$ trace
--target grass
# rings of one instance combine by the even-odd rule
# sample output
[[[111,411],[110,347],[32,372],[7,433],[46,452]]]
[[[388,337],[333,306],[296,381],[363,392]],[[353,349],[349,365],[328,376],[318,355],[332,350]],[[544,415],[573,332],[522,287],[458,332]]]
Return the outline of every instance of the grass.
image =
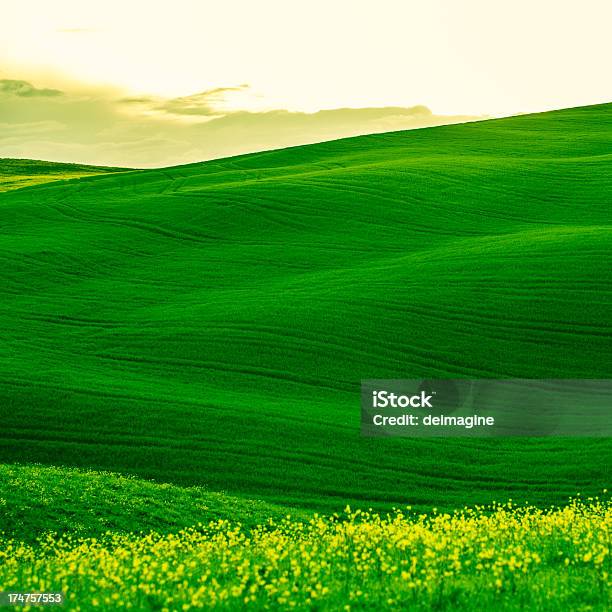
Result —
[[[14,539],[32,544],[49,534],[59,537],[66,535],[82,537],[99,537],[109,531],[120,534],[154,531],[163,534],[187,528],[199,523],[225,519],[229,516],[247,530],[272,519],[278,521],[290,513],[294,516],[308,516],[293,508],[281,507],[259,501],[230,496],[224,493],[207,491],[201,487],[185,488],[127,477],[117,474],[35,465],[0,465],[0,534],[5,539]]]
[[[609,378],[612,359],[612,255],[611,162],[612,104],[476,123],[360,137],[165,169],[108,174],[17,189],[0,194],[0,291],[0,419],[0,461],[54,464],[120,472],[183,486],[199,486],[274,503],[332,512],[348,503],[383,511],[397,505],[446,510],[510,497],[541,506],[560,503],[578,491],[591,495],[608,485],[612,446],[608,439],[384,440],[359,437],[359,383],[362,378],[468,377]]]
[[[382,610],[608,610],[610,592],[609,557],[609,531],[612,526],[612,508],[607,501],[591,500],[584,503],[575,501],[562,509],[541,510],[531,507],[498,506],[486,512],[479,508],[450,514],[416,515],[400,513],[388,517],[349,511],[345,517],[313,518],[306,523],[289,519],[249,531],[223,520],[163,536],[153,533],[143,536],[109,534],[96,539],[48,538],[33,547],[5,540],[0,544],[0,581],[8,591],[65,592],[70,610],[112,609],[167,610],[215,609]]]
[[[56,181],[63,181],[78,178],[125,171],[129,169],[81,165],[83,164],[72,164],[23,159],[0,158],[0,192]]]

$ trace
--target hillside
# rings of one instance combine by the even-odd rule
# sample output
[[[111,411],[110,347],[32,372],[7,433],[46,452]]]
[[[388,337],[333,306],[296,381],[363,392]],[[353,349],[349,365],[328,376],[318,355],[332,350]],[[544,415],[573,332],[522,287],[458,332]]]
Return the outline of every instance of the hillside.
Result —
[[[75,534],[81,537],[99,537],[107,532],[120,533],[149,532],[166,533],[230,517],[234,523],[240,523],[248,529],[265,523],[268,519],[279,520],[287,516],[301,517],[300,512],[293,509],[208,491],[199,487],[184,488],[126,477],[117,474],[33,465],[0,465],[0,537],[33,542],[45,534]]]
[[[0,158],[0,192],[61,180],[65,180],[111,173],[129,171],[129,169],[121,168],[104,167],[75,164],[51,162],[36,160]]]
[[[593,493],[608,485],[612,444],[606,439],[370,440],[359,436],[359,383],[361,378],[482,377],[610,378],[612,366],[612,104],[468,124],[366,136],[165,169],[114,174],[24,188],[0,194],[1,249],[0,354],[0,461],[31,461],[117,471],[184,485],[198,485],[279,503],[334,511],[349,503],[380,508],[409,503],[419,507],[451,508],[510,497],[535,503],[561,503],[576,492]]]

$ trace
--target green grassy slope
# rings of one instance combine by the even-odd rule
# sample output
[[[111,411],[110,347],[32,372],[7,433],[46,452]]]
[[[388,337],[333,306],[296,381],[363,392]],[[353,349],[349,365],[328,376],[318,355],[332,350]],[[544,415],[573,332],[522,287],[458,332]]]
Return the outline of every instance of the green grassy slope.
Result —
[[[0,192],[2,192],[29,186],[42,184],[54,181],[71,179],[110,173],[129,171],[130,169],[93,166],[22,159],[0,158]]]
[[[298,510],[209,491],[199,487],[185,488],[125,477],[118,474],[31,465],[0,465],[0,534],[7,538],[15,538],[22,541],[35,541],[46,533],[70,533],[85,537],[96,537],[107,532],[126,533],[155,531],[159,533],[171,532],[216,520],[231,518],[232,522],[239,522],[248,529],[264,524],[270,519],[279,520],[287,516],[308,518]]]
[[[402,503],[447,508],[511,497],[536,503],[554,503],[605,487],[612,451],[609,440],[510,439],[488,440],[372,440],[359,437],[358,391],[360,378],[458,377],[610,377],[612,368],[612,173],[612,104],[470,124],[368,136],[172,168],[43,185],[0,194],[0,285],[3,295],[0,304],[0,459],[62,464],[117,470],[183,484],[199,484],[273,501],[334,510],[348,502],[380,508]]]

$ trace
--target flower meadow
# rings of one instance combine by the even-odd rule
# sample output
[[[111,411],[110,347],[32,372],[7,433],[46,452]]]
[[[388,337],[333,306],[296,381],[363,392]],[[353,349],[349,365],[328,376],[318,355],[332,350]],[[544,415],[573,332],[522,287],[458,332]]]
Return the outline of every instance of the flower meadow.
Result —
[[[448,513],[414,514],[409,509],[385,516],[346,508],[345,514],[300,521],[289,517],[250,530],[223,520],[169,534],[107,534],[99,538],[46,537],[33,545],[4,540],[0,547],[0,590],[33,592],[64,591],[70,610],[111,609],[159,610],[224,609],[409,610],[514,609],[553,610],[606,610],[610,596],[610,529],[612,525],[612,505],[609,500],[577,498],[564,507],[544,510],[530,506],[496,505]]]

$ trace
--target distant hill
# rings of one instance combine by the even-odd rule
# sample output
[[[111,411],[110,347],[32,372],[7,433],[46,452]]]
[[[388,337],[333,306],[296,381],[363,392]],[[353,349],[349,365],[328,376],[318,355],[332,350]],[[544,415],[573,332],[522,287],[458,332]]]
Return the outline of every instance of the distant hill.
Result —
[[[612,443],[605,439],[384,440],[359,437],[359,385],[362,378],[468,377],[610,378],[612,364],[612,104],[467,124],[366,136],[157,170],[121,172],[0,193],[0,292],[0,461],[33,461],[118,471],[183,485],[198,485],[281,504],[335,511],[346,504],[383,509],[396,505],[447,508],[512,498],[537,504],[561,503],[578,492],[596,493],[609,484]]]
[[[77,164],[60,163],[35,160],[22,159],[0,158],[0,192],[48,182],[110,173],[121,172],[130,170],[124,168],[102,167]]]

